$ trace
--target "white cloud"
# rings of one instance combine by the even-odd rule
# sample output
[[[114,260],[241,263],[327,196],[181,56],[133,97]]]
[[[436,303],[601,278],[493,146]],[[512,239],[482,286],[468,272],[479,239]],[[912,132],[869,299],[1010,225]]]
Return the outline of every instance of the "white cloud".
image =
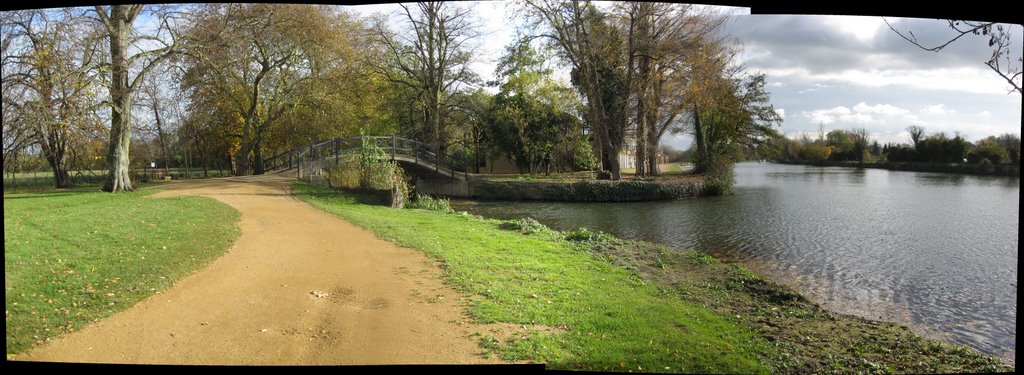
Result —
[[[806,68],[790,67],[792,68],[774,68],[762,69],[768,76],[778,78],[784,77],[793,78],[802,82],[831,82],[870,87],[905,86],[914,89],[942,91],[957,91],[984,94],[995,94],[1006,95],[1006,82],[1001,80],[989,70],[978,67],[947,68],[924,70],[892,69],[887,70],[867,69],[851,69],[835,72],[812,73]],[[814,89],[804,91],[809,92]]]
[[[886,23],[879,17],[857,16],[829,16],[824,18],[826,19],[826,23],[836,26],[838,30],[854,37],[861,41],[868,41],[873,40],[878,31]]]
[[[801,115],[811,120],[812,123],[829,124],[839,121],[847,121],[851,119],[852,111],[848,108],[844,106],[839,106],[829,109],[821,109],[808,112],[802,110]]]
[[[955,114],[958,112],[952,109],[946,109],[944,104],[940,104],[936,105],[932,105],[923,107],[921,111],[923,113],[931,115],[940,115]]]
[[[779,115],[780,117],[784,119],[785,117],[785,109],[783,108],[779,108],[775,110]]]
[[[880,104],[872,106],[867,105],[865,102],[861,102],[854,106],[854,111],[859,113],[872,114],[876,114],[886,116],[900,116],[916,118],[909,110],[891,105],[887,104]]]
[[[844,106],[839,106],[828,109],[821,109],[810,111],[802,111],[801,115],[810,120],[811,123],[830,124],[834,123],[841,124],[886,124],[892,122],[909,123],[916,123],[920,122],[917,116],[913,114],[907,109],[887,104],[868,105],[864,101],[854,105],[853,110]]]

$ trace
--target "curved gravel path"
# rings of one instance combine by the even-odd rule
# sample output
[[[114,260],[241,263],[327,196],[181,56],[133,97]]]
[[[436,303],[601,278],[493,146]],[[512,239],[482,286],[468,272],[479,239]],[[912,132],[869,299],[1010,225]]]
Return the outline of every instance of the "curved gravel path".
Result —
[[[458,293],[440,281],[441,269],[423,254],[376,238],[371,232],[313,208],[287,194],[293,178],[281,175],[263,175],[172,183],[154,197],[178,195],[207,195],[240,210],[242,236],[225,255],[184,279],[165,292],[152,296],[127,310],[48,343],[13,359],[32,361],[155,364],[313,365],[326,364],[430,364],[501,363],[497,358],[482,358],[477,341],[469,336],[486,326],[470,324]]]

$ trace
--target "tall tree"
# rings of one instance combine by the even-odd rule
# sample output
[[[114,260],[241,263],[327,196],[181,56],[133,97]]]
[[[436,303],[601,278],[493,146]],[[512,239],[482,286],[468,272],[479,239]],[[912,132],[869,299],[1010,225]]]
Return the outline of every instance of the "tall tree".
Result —
[[[1019,136],[1011,133],[1005,133],[997,138],[998,143],[1007,151],[1010,163],[1017,165],[1020,165],[1021,141]]]
[[[331,35],[320,41],[319,68],[314,75],[308,77],[295,94],[299,99],[293,108],[285,113],[270,130],[262,144],[264,152],[277,153],[299,146],[307,146],[311,143],[335,137],[348,137],[358,135],[361,128],[369,134],[393,134],[396,129],[387,99],[392,97],[391,85],[384,77],[377,73],[369,63],[381,59],[381,47],[366,35],[372,35],[373,29],[363,20],[345,12],[329,13]]]
[[[11,145],[37,144],[54,174],[54,183],[57,188],[70,187],[72,182],[69,173],[72,145],[81,134],[81,130],[90,119],[95,101],[98,53],[91,39],[94,31],[82,15],[71,9],[56,10],[29,10],[4,13],[4,86],[5,142],[7,137],[8,122],[24,131],[13,132]]]
[[[108,64],[111,77],[107,83],[110,95],[111,123],[107,160],[110,169],[102,190],[110,192],[133,191],[133,187],[130,176],[130,160],[129,151],[132,129],[130,112],[132,107],[133,95],[145,76],[158,64],[176,52],[177,40],[173,38],[167,13],[154,12],[153,16],[159,20],[157,29],[151,33],[136,33],[133,24],[143,9],[143,5],[113,5],[108,7],[96,6],[95,12],[105,29],[110,52]],[[160,47],[148,49],[143,48],[143,43],[160,45]],[[139,52],[129,55],[131,50],[139,50]],[[131,70],[136,70],[135,76],[131,77]]]
[[[306,102],[315,91],[307,89],[335,65],[342,62],[327,58],[335,46],[332,42],[345,25],[333,24],[331,12],[326,7],[293,4],[212,4],[202,8],[187,35],[186,72],[182,86],[189,92],[192,101],[223,110],[218,117],[237,146],[233,150],[233,170],[236,176],[262,172],[262,154],[267,135],[293,109]]]
[[[865,157],[868,153],[869,136],[866,128],[860,127],[862,128],[855,128],[849,132],[853,145],[852,151],[855,158],[862,164],[866,161]]]
[[[696,166],[696,170],[708,173],[715,177],[731,177],[731,164],[736,161],[733,156],[743,147],[758,147],[770,141],[774,132],[773,126],[781,123],[781,117],[770,103],[769,95],[765,89],[766,77],[762,74],[740,76],[738,67],[726,67],[724,75],[708,77],[709,83],[702,84],[701,99],[694,101],[693,109],[695,140],[698,152]]]
[[[399,4],[402,9],[401,19],[407,26],[404,32],[392,32],[382,20],[375,27],[378,41],[384,45],[386,57],[378,67],[378,72],[382,74],[391,82],[404,88],[410,97],[411,110],[417,111],[409,119],[415,122],[410,125],[409,135],[437,147],[445,147],[449,144],[448,117],[452,109],[458,105],[455,101],[459,96],[454,94],[465,84],[474,82],[478,79],[469,68],[472,53],[470,44],[480,35],[469,16],[469,9],[460,7],[451,2],[421,2],[414,5]]]
[[[493,99],[494,120],[490,126],[491,145],[514,161],[521,172],[534,173],[545,163],[550,163],[555,145],[570,143],[572,134],[580,130],[579,120],[571,111],[578,105],[570,88],[562,86],[549,77],[551,72],[544,67],[543,57],[525,41],[511,44],[498,66],[496,74],[503,81],[500,85],[500,91]]]
[[[910,136],[914,146],[915,150],[918,149],[920,143],[923,139],[925,129],[921,126],[913,125],[906,128]]]
[[[545,39],[572,68],[572,81],[586,100],[587,110],[584,116],[596,144],[603,168],[610,171],[612,179],[621,179],[621,174],[618,156],[623,147],[627,125],[626,109],[629,92],[625,69],[626,61],[622,52],[624,42],[618,30],[609,23],[608,16],[588,1],[526,0],[524,10],[530,22],[528,28],[537,31],[536,37]]]
[[[172,138],[176,128],[180,123],[180,105],[183,99],[171,80],[175,78],[170,68],[160,71],[156,71],[146,77],[140,90],[141,96],[138,101],[142,111],[135,111],[136,115],[141,112],[145,114],[148,121],[138,121],[140,130],[145,130],[155,135],[159,150],[160,165],[168,175],[170,166]]]
[[[697,54],[702,46],[724,43],[715,33],[725,21],[724,17],[683,4],[628,2],[619,7],[622,27],[628,35],[629,73],[635,114],[633,118],[638,165],[637,175],[658,174],[657,150],[663,136],[670,128],[683,126],[682,115],[690,99],[685,94],[684,86],[691,80],[692,66],[695,62],[693,56]]]

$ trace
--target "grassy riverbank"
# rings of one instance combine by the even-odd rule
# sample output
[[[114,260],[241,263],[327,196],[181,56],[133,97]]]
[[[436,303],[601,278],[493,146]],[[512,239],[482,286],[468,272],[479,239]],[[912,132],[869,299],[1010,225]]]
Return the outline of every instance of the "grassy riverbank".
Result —
[[[560,233],[531,221],[501,221],[419,210],[395,210],[363,203],[366,199],[297,182],[293,193],[311,204],[376,232],[379,236],[422,251],[443,263],[448,281],[467,295],[471,315],[477,323],[505,322],[535,327],[533,334],[504,340],[481,336],[481,345],[506,359],[524,359],[547,363],[552,368],[609,371],[698,372],[752,373],[757,372],[882,372],[915,373],[985,372],[1013,370],[1000,367],[998,359],[918,337],[904,327],[826,312],[791,290],[764,279],[736,265],[722,263],[709,256],[690,250],[681,251],[645,242],[627,241],[585,230]]]
[[[18,194],[4,193],[5,312],[7,354],[19,353],[62,333],[72,331],[132,306],[139,301],[173,285],[176,281],[224,253],[239,235],[237,211],[226,205],[206,197],[178,197],[147,199],[156,191],[147,189],[125,194],[102,193],[95,186],[82,188]]]
[[[763,373],[770,370],[756,359],[767,343],[753,336],[748,329],[693,302],[684,300],[642,280],[635,274],[593,257],[551,231],[542,231],[527,235],[499,228],[501,221],[476,219],[471,216],[419,210],[393,210],[382,206],[361,204],[361,198],[298,182],[293,189],[297,196],[317,207],[373,230],[381,237],[424,252],[442,262],[448,281],[467,295],[470,313],[477,323],[505,322],[531,327],[534,333],[505,340],[484,336],[480,338],[483,346],[504,358],[545,362],[554,368],[605,371],[628,371]]]

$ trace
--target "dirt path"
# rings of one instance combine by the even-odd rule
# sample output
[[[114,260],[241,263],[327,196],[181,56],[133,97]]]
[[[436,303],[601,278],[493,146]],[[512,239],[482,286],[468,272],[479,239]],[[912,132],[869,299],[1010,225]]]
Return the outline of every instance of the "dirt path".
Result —
[[[484,359],[472,333],[483,331],[483,326],[470,324],[457,292],[440,281],[440,269],[422,253],[377,239],[372,233],[313,208],[286,193],[292,179],[271,175],[176,183],[155,196],[206,195],[221,201],[241,211],[241,237],[224,256],[184,279],[169,290],[145,300],[127,310],[15,358],[19,360],[42,361],[163,364],[251,364],[282,365],[353,364],[500,363],[496,358]]]

